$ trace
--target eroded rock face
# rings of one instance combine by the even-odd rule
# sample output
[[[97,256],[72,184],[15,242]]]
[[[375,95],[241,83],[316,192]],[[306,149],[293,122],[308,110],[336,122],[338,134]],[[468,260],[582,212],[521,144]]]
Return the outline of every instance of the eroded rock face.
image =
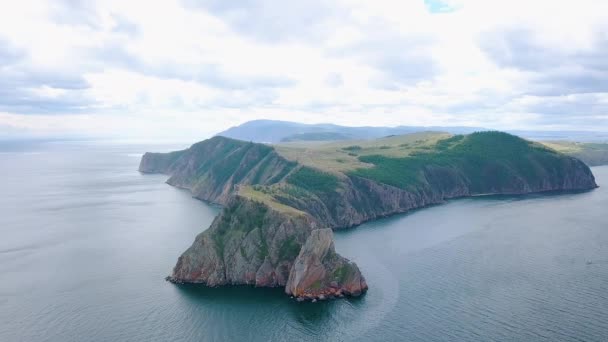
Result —
[[[318,223],[308,214],[286,213],[263,204],[236,195],[207,230],[197,236],[193,244],[180,256],[169,280],[176,282],[201,283],[211,286],[234,284],[248,284],[263,287],[284,286],[287,282],[293,263],[311,231],[318,228]]]
[[[368,288],[364,278],[358,268],[356,264],[342,257],[335,252],[332,229],[326,228],[313,230],[301,250],[292,267],[285,289],[286,293],[300,299],[319,300],[345,296],[358,296],[365,292]]]

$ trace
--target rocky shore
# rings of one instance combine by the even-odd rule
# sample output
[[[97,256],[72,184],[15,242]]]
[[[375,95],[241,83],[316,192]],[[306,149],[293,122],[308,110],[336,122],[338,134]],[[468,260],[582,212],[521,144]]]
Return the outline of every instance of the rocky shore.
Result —
[[[446,144],[434,154],[408,159],[375,158],[376,164],[361,171],[346,173],[334,173],[308,168],[286,159],[270,146],[218,137],[195,144],[190,149],[163,154],[147,153],[141,158],[140,171],[169,174],[167,183],[190,190],[195,197],[224,205],[223,210],[208,229],[197,236],[193,244],[179,258],[168,280],[175,283],[196,283],[208,286],[239,285],[253,285],[259,287],[284,287],[287,294],[299,300],[318,300],[360,295],[368,289],[367,284],[357,265],[338,255],[334,247],[332,230],[357,225],[367,221],[443,202],[449,199],[484,194],[523,194],[548,191],[594,189],[597,185],[589,168],[582,162],[510,135],[491,132],[453,141],[466,143],[444,153]],[[411,181],[403,185],[398,177],[410,177]],[[413,176],[404,174],[413,170],[417,172]],[[500,142],[492,145],[493,138]]]

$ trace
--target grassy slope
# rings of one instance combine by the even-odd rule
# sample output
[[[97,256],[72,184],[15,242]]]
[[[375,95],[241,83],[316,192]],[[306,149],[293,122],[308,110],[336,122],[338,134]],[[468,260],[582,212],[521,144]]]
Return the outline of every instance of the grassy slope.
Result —
[[[306,181],[290,183],[295,185],[308,184],[316,189],[317,194],[324,187],[327,192],[336,188],[330,181],[323,185],[323,174],[334,174],[338,178],[342,175],[354,175],[402,188],[412,188],[425,183],[424,170],[430,167],[448,169],[463,175],[470,181],[473,192],[507,184],[517,178],[540,182],[549,173],[560,175],[561,169],[562,155],[544,145],[528,141],[506,133],[496,132],[484,132],[453,136],[447,133],[425,132],[399,136],[395,136],[369,141],[355,141],[319,143],[308,146],[304,143],[281,144],[276,146],[278,152],[285,158],[322,171],[321,175],[309,175]]]
[[[385,156],[366,156],[359,158],[363,161],[374,164],[373,168],[355,170],[350,173],[402,188],[410,188],[424,182],[424,169],[428,167],[439,167],[454,170],[463,174],[471,181],[470,186],[474,193],[496,186],[505,185],[519,177],[532,181],[540,181],[549,172],[560,172],[561,155],[539,144],[530,142],[505,133],[495,132],[481,132],[464,136],[458,135],[441,141],[431,148],[404,158],[393,158]]]
[[[580,159],[590,166],[607,165],[608,163],[608,143],[584,143],[565,141],[550,141],[546,142],[543,142],[543,144],[559,152],[573,156]]]
[[[256,185],[252,186],[243,186],[239,187],[238,192],[239,195],[250,199],[256,202],[262,203],[266,205],[271,208],[280,212],[298,215],[303,215],[303,212],[295,208],[285,205],[281,203],[277,202],[273,196],[273,193],[277,192],[278,188],[274,186],[261,186]]]
[[[327,172],[340,173],[351,171],[361,168],[368,168],[373,165],[361,161],[358,157],[372,155],[381,155],[389,157],[405,157],[411,154],[432,149],[438,140],[449,138],[450,133],[432,132],[423,132],[389,137],[372,140],[360,140],[333,142],[300,142],[286,143],[275,145],[276,150],[284,157],[289,160],[295,161],[303,165],[323,170]]]

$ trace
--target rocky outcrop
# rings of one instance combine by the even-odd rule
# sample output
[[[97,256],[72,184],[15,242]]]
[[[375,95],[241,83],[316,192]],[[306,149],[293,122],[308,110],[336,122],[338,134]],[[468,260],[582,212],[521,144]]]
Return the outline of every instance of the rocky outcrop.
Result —
[[[358,296],[367,291],[368,287],[364,278],[355,263],[351,262],[337,254],[334,247],[332,229],[326,228],[313,230],[298,255],[293,265],[284,292],[301,300],[322,300],[346,296]]]
[[[169,280],[176,282],[201,283],[211,286],[234,284],[248,284],[263,287],[285,286],[295,259],[311,231],[320,227],[317,221],[305,213],[285,212],[263,203],[257,202],[237,195],[228,204],[207,230],[197,236],[193,244],[180,256]]]

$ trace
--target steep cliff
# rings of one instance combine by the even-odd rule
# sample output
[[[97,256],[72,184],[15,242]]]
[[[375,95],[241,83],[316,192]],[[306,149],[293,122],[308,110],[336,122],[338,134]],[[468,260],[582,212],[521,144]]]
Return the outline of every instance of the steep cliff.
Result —
[[[188,149],[169,153],[145,153],[141,160],[139,170],[148,173],[163,173],[169,175],[168,184],[182,188],[189,189],[196,198],[220,204],[226,204],[238,185],[265,184],[279,183],[297,164],[288,161],[277,154],[272,147],[264,145],[221,137],[215,137],[195,144]]]
[[[196,144],[186,150],[163,154],[145,153],[140,164],[141,172],[161,172],[169,175],[169,184],[189,189],[195,197],[226,205],[209,229],[198,235],[191,247],[180,256],[169,281],[201,283],[210,286],[234,284],[251,284],[257,286],[286,286],[286,292],[300,298],[316,299],[344,295],[358,295],[368,287],[357,266],[335,253],[331,232],[323,229],[349,227],[374,219],[445,201],[451,198],[487,194],[516,194],[560,190],[587,190],[597,186],[589,168],[583,162],[540,145],[501,132],[484,132],[463,136],[433,135],[425,141],[419,135],[401,141],[399,137],[385,139],[374,145],[331,146],[306,150],[276,149],[270,146],[217,137]],[[304,166],[293,155],[308,158]]]
[[[355,169],[338,175],[308,168],[297,169],[285,180],[292,188],[271,188],[274,197],[280,202],[306,212],[333,228],[351,227],[373,219],[443,202],[448,199],[475,195],[494,194],[521,194],[554,191],[591,189],[597,187],[591,170],[579,160],[556,152],[539,145],[505,133],[495,132],[484,132],[442,140],[434,150],[400,158],[378,155],[360,156],[359,160],[368,162],[372,167]]]
[[[221,213],[207,230],[197,236],[192,246],[180,256],[169,280],[176,282],[202,283],[211,286],[231,284],[248,284],[267,287],[284,286],[287,282],[294,261],[310,232],[319,227],[318,223],[308,214],[253,200],[239,195],[232,198]]]
[[[291,270],[285,289],[286,293],[300,299],[328,299],[345,295],[358,296],[366,291],[368,287],[364,278],[355,264],[342,257],[335,252],[332,229],[326,228],[313,230],[298,255]]]

